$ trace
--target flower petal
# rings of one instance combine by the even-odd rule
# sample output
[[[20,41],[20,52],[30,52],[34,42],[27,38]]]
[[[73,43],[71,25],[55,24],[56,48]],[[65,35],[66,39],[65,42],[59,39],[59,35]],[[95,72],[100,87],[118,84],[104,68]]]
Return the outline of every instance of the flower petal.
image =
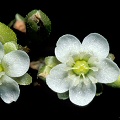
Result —
[[[118,79],[118,77],[120,73],[119,68],[116,63],[111,60],[107,58],[105,59],[102,61],[101,61],[99,66],[100,68],[98,72],[96,73],[96,77],[98,81],[98,82],[103,83],[109,83],[113,82]]]
[[[88,80],[87,84],[82,83],[84,84],[82,84],[80,81],[80,84],[76,86],[70,88],[69,93],[69,97],[71,102],[75,104],[80,106],[84,106],[88,104],[92,101],[95,96],[96,92],[96,85],[89,81]]]
[[[81,44],[79,40],[74,36],[69,34],[68,34],[61,36],[58,40],[56,45],[57,47],[55,49],[55,54],[57,58],[59,61],[64,63],[68,60],[69,56],[71,56],[79,53],[79,51]]]
[[[13,51],[5,55],[2,61],[2,65],[6,74],[11,77],[19,77],[23,75],[28,71],[30,62],[29,56],[24,51],[18,50],[14,50],[16,51]]]
[[[2,43],[0,41],[0,63],[4,55],[4,49]]]
[[[58,65],[52,68],[49,75],[47,76],[46,81],[47,85],[54,91],[58,93],[62,93],[68,91],[69,87],[69,82],[68,84],[69,80],[67,78],[68,74],[66,70],[65,72],[66,66],[67,65],[61,64]]]
[[[93,52],[93,54],[99,58],[106,58],[108,56],[109,52],[109,45],[106,39],[101,35],[97,33],[92,33],[90,34],[84,38],[84,39],[82,43],[83,51],[89,52],[89,53]]]
[[[19,86],[16,81],[15,81],[9,77],[5,75],[0,78],[0,79],[2,82],[2,84],[0,86],[0,95],[2,99],[4,102],[9,104],[10,103],[17,100],[19,96],[20,92]]]

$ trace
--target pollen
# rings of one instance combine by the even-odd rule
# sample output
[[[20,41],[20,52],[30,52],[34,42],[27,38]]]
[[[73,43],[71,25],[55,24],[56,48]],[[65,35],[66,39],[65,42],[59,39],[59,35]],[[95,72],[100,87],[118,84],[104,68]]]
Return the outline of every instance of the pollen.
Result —
[[[73,68],[72,68],[74,73],[78,75],[85,74],[87,74],[89,70],[89,66],[87,62],[83,60],[81,61],[82,60],[78,60],[78,62],[77,60],[73,66]]]

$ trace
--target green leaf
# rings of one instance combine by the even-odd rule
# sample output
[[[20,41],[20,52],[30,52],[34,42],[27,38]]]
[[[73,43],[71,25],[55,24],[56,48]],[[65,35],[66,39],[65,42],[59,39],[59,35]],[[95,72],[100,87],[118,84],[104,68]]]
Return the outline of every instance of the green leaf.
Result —
[[[7,42],[13,41],[17,42],[17,38],[15,32],[9,27],[3,23],[0,22],[0,41],[3,45],[4,44]]]
[[[60,60],[59,62],[55,56],[49,56],[45,58],[45,64],[52,68],[53,67],[59,64],[60,64]]]
[[[68,91],[64,93],[57,93],[58,98],[64,100],[68,99],[69,97],[69,92]]]
[[[43,65],[42,67],[42,65],[39,67],[38,74],[37,76],[43,80],[46,80],[46,78],[49,73],[51,69],[52,68],[46,65]]]
[[[4,48],[5,54],[6,54],[14,50],[17,50],[18,48],[18,46],[16,42],[14,41],[10,41],[12,42],[7,42],[4,44]]]
[[[32,16],[33,18],[33,15],[37,13],[38,10],[36,9],[31,11],[27,14],[26,19],[31,19]]]
[[[16,21],[17,20],[24,21],[25,23],[25,18],[19,14],[17,13],[15,16]]]
[[[19,84],[22,85],[28,85],[32,83],[32,77],[27,73],[26,72],[23,76],[19,77],[12,78]]]
[[[45,13],[40,10],[39,9],[41,17],[41,21],[42,21],[49,34],[50,34],[51,30],[51,22],[49,18]]]
[[[8,27],[12,27],[14,24],[16,20],[14,19],[11,21],[10,22],[8,25]]]

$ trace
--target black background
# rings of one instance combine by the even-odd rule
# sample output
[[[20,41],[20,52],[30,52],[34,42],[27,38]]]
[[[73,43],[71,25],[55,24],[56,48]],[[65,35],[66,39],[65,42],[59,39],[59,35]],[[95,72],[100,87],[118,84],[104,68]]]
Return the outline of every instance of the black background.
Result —
[[[120,25],[119,12],[120,10],[118,6],[120,4],[113,2],[102,2],[97,1],[97,2],[93,1],[87,2],[89,1],[77,1],[75,0],[71,1],[59,0],[55,1],[41,0],[33,0],[29,1],[25,0],[23,1],[2,1],[0,9],[0,21],[7,24],[14,18],[16,13],[18,13],[24,16],[29,12],[34,9],[39,9],[43,11],[50,19],[52,23],[52,31],[49,40],[43,44],[39,46],[39,50],[35,49],[30,54],[31,61],[36,60],[40,57],[42,57],[50,55],[54,55],[54,48],[57,40],[61,36],[67,33],[72,34],[79,38],[81,42],[84,37],[90,33],[95,32],[99,33],[105,37],[108,41],[110,45],[110,52],[114,54],[116,58],[115,57],[115,61],[120,67],[120,58],[119,31]],[[44,82],[36,77],[37,71],[30,69],[29,72],[33,77],[33,83],[28,86],[20,86],[21,93],[17,101],[10,104],[7,104],[0,100],[0,114],[6,117],[7,113],[12,118],[24,118],[29,118],[33,117],[33,119],[44,119],[48,118],[49,119],[53,118],[58,119],[62,118],[63,119],[72,118],[76,119],[97,118],[95,119],[102,118],[107,118],[116,119],[114,118],[120,119],[120,89],[111,88],[107,86],[104,86],[103,94],[94,98],[94,100],[88,105],[84,107],[80,107],[73,104],[68,100],[63,101],[58,99],[55,93],[48,88]],[[24,39],[25,36],[19,33],[18,38]],[[34,82],[38,82],[41,86],[34,86]]]

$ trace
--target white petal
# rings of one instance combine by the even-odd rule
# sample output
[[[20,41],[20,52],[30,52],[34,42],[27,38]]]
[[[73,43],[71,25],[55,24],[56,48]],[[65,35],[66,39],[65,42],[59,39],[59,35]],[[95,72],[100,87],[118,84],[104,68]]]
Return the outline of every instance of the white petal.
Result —
[[[95,96],[96,92],[96,85],[89,81],[88,82],[87,84],[84,84],[84,82],[80,84],[75,87],[70,88],[69,93],[69,97],[71,102],[79,106],[84,106],[88,104],[92,101]]]
[[[68,60],[69,56],[71,56],[79,53],[79,51],[81,44],[79,40],[74,36],[69,34],[65,34],[67,35],[64,35],[58,39],[56,46],[57,46],[55,49],[55,54],[58,60],[64,63],[65,62]]]
[[[105,59],[102,61],[101,61],[99,66],[100,68],[98,72],[96,73],[96,77],[98,81],[98,82],[103,83],[109,83],[113,82],[118,79],[119,73],[120,75],[119,68],[116,64],[116,62],[115,64],[112,60],[105,58],[107,59]]]
[[[17,100],[20,94],[20,91],[19,86],[16,81],[15,81],[9,77],[5,75],[0,78],[0,79],[2,82],[2,84],[0,86],[0,95],[2,99],[4,102],[9,104],[10,103]]]
[[[107,40],[105,39],[107,38],[105,38],[101,35],[97,33],[92,33],[90,34],[84,38],[83,42],[82,43],[83,50],[87,52],[92,53],[93,51],[93,54],[99,58],[106,58],[108,56],[109,52],[109,45]]]
[[[88,75],[89,81],[90,79],[93,84],[98,82],[96,78],[93,76]]]
[[[18,50],[14,50],[16,51],[13,51],[5,55],[2,61],[2,65],[6,74],[11,77],[18,77],[23,75],[28,71],[30,62],[29,56],[24,51]]]
[[[68,91],[69,87],[69,81],[67,77],[68,77],[68,74],[66,70],[65,72],[66,66],[67,65],[61,64],[58,65],[52,68],[54,69],[51,69],[50,74],[47,76],[46,81],[47,85],[54,91],[58,93],[62,93]]]
[[[4,54],[4,49],[2,43],[0,41],[0,63],[2,58],[3,58]]]

